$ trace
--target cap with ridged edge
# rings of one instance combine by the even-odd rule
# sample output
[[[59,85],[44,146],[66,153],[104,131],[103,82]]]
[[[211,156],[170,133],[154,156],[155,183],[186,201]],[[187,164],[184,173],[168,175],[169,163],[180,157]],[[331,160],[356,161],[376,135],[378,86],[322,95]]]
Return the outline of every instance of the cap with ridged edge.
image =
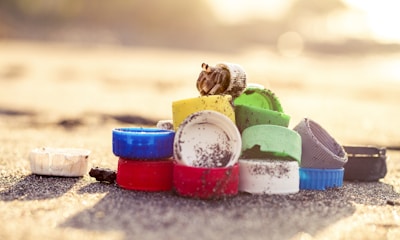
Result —
[[[324,169],[304,168],[300,168],[300,189],[309,190],[325,190],[329,188],[335,188],[342,187],[343,184],[344,168],[334,169]]]
[[[175,134],[173,131],[171,131],[155,128],[116,128],[112,130],[112,147],[114,155],[124,158],[131,159],[159,159],[168,158],[173,155],[173,142]]]
[[[280,102],[276,95],[270,90],[269,89],[251,88],[246,88],[246,90],[239,96],[234,100],[234,104],[235,106],[239,105],[243,105],[256,107],[264,109],[267,109],[279,112],[283,112],[283,110]]]
[[[333,137],[317,123],[307,118],[304,118],[292,129],[300,134],[302,141],[302,149],[301,164],[300,166],[305,168],[334,169],[342,168],[347,161],[347,155],[343,148]]]

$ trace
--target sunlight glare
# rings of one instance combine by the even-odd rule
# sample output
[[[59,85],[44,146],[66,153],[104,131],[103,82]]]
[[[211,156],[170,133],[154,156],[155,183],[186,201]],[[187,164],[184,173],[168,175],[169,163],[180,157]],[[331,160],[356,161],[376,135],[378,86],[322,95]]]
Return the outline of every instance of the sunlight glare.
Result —
[[[279,0],[254,0],[250,1],[242,0],[209,0],[210,5],[215,12],[220,21],[231,24],[233,24],[247,20],[254,19],[277,19],[283,16],[288,7],[292,2],[292,0],[287,0],[283,1]]]
[[[400,42],[400,30],[396,27],[400,20],[400,14],[398,14],[400,7],[400,1],[386,0],[343,0],[349,6],[356,9],[362,11],[365,15],[367,23],[374,38],[380,41],[389,42]]]

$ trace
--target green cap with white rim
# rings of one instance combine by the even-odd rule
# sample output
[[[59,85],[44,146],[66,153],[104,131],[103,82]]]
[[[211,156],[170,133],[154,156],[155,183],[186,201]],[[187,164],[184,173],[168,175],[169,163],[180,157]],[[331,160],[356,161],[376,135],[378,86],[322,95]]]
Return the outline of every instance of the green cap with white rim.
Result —
[[[300,164],[301,158],[302,145],[300,136],[297,132],[282,126],[263,124],[265,125],[255,125],[245,129],[242,134],[242,158],[248,159],[253,158],[261,159],[272,158],[283,160],[296,161]]]

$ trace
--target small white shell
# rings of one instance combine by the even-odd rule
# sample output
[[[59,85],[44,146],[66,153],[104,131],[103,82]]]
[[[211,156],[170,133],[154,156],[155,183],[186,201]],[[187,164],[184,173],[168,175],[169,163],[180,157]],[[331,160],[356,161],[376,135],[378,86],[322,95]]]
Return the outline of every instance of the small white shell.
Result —
[[[156,127],[163,130],[169,130],[173,131],[174,130],[173,121],[171,120],[159,120],[157,123]]]
[[[47,148],[37,148],[32,150],[29,155],[30,165],[32,173],[40,175],[62,176],[65,177],[77,177],[82,176],[88,172],[88,159],[90,151],[85,149],[67,148]]]

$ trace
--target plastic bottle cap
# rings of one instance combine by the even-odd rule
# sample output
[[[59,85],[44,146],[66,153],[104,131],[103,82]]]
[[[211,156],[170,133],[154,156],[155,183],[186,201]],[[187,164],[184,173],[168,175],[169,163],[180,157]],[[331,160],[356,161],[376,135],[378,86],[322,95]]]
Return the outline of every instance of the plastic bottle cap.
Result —
[[[313,190],[325,190],[328,188],[342,187],[343,184],[344,168],[336,169],[322,169],[304,168],[300,168],[300,189]]]
[[[226,116],[216,111],[200,111],[188,116],[178,129],[174,141],[174,158],[181,164],[189,166],[202,167],[226,167],[235,165],[237,162],[241,152],[241,147],[242,143],[240,134],[235,124]]]
[[[240,132],[241,132],[248,127],[255,125],[267,124],[283,126],[284,127],[288,127],[290,119],[290,116],[284,113],[271,110],[251,106],[241,105],[236,105],[235,108],[235,114],[236,124]]]
[[[177,130],[181,123],[190,115],[197,112],[205,110],[210,110],[219,112],[227,116],[235,124],[235,114],[232,104],[231,106],[232,97],[229,95],[211,95],[209,96],[203,96],[175,101],[172,103],[173,119],[173,125],[175,130]]]
[[[42,148],[36,148],[31,151],[29,155],[30,164],[31,170],[33,174],[44,175],[58,176],[69,177],[78,177],[82,176],[88,172],[88,166],[90,150],[85,149],[69,148],[57,148],[46,147]]]
[[[342,168],[348,159],[346,154],[343,148],[334,138],[330,136],[328,132],[315,122],[309,119],[305,118],[298,123],[298,125],[293,129],[299,133],[302,139],[302,148],[301,167],[305,168],[328,169],[337,169]]]
[[[264,109],[267,109],[279,112],[283,112],[283,110],[279,100],[275,94],[270,90],[269,89],[251,88],[247,88],[241,95],[234,100],[234,104],[235,106],[242,105],[251,106]]]
[[[299,190],[299,167],[298,162],[273,159],[239,159],[240,173],[239,191],[255,194],[286,194],[297,193]]]
[[[151,191],[168,191],[172,189],[172,181],[173,163],[172,159],[152,160],[133,160],[129,159],[119,158],[118,163],[117,177],[116,180],[118,185],[122,188],[130,190]]]
[[[387,158],[386,153],[386,148],[377,147],[369,146],[343,146],[345,151],[348,155],[348,160],[344,167],[344,180],[359,181],[377,181],[382,178],[384,178],[387,172],[387,168],[386,161]]]
[[[281,158],[289,158],[289,160],[295,160],[300,162],[301,158],[301,154],[302,146],[301,139],[300,135],[296,132],[290,129],[281,126],[273,125],[255,125],[245,129],[242,134],[242,158],[256,158],[261,159],[266,157]]]
[[[203,168],[187,166],[176,163],[175,162],[173,170],[173,184],[175,192],[180,196],[196,198],[207,199],[230,197],[235,195],[238,193],[239,177],[239,168],[238,164],[231,167],[219,168]]]
[[[164,130],[156,128],[117,128],[112,130],[112,137],[113,151],[114,155],[124,158],[133,159],[159,159],[168,158],[172,156],[173,152],[173,141],[175,133],[172,131]]]

